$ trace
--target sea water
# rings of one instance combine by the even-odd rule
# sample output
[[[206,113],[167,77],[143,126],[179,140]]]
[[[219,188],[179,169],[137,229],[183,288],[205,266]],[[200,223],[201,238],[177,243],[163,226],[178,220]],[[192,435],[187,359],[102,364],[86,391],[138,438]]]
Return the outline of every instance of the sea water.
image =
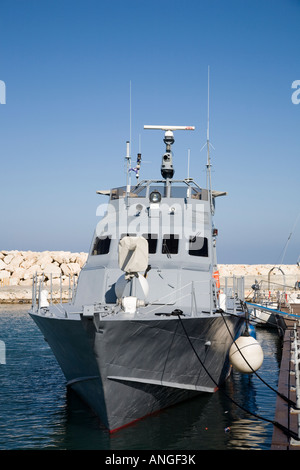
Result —
[[[78,450],[162,450],[166,451],[187,450],[270,450],[273,431],[272,421],[275,415],[276,394],[281,354],[281,343],[276,330],[256,329],[256,338],[264,350],[264,362],[257,375],[244,375],[233,372],[224,386],[212,395],[207,394],[164,410],[110,435],[91,411],[73,392],[66,389],[66,381],[48,345],[38,328],[28,314],[29,305],[0,305],[0,340],[5,346],[0,359],[0,450],[36,450],[55,449]],[[269,385],[265,386],[260,377]]]

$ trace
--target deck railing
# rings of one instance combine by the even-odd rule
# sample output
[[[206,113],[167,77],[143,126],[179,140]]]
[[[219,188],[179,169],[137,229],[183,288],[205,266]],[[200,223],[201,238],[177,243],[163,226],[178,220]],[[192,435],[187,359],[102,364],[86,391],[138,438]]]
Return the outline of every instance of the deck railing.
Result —
[[[285,284],[281,284],[277,282],[273,282],[262,280],[254,284],[255,288],[247,294],[247,300],[249,300],[259,304],[264,303],[276,304],[279,308],[284,307],[291,308],[291,304],[300,302],[300,290],[298,287],[298,283],[293,286],[289,286]]]
[[[60,275],[60,277],[54,279],[52,274],[43,273],[40,275],[34,274],[32,281],[32,309],[39,309],[44,306],[51,305],[54,303],[58,303],[62,304],[65,301],[72,303],[76,291],[78,279],[78,275],[76,274],[65,276]]]
[[[219,308],[222,308],[224,312],[228,311],[236,313],[244,299],[244,277],[234,277],[225,278],[225,286],[221,286],[220,292],[217,288],[215,279],[213,277],[210,281],[194,281],[190,282],[176,290],[177,294],[177,302],[181,300],[187,306],[190,298],[190,308],[191,316],[197,315],[201,311],[212,314]],[[78,275],[61,276],[53,279],[51,274],[44,273],[40,275],[34,274],[32,281],[32,310],[39,310],[53,304],[72,303],[76,292],[78,280]],[[210,293],[209,298],[209,304],[206,308],[202,310],[202,305],[197,305],[197,299],[200,300],[197,291],[203,282],[206,283]],[[159,300],[168,303],[168,296],[174,295],[174,290],[172,293],[163,295]],[[154,310],[161,308],[157,301],[153,303]],[[207,292],[203,294],[207,300]]]

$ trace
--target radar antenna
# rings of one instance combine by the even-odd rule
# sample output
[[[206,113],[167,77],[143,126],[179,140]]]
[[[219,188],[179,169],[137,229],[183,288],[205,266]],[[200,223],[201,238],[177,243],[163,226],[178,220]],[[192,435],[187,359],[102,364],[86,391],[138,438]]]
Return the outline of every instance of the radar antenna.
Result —
[[[162,158],[161,173],[163,178],[168,179],[172,178],[174,174],[173,161],[173,155],[171,150],[171,146],[175,141],[173,131],[178,130],[193,130],[196,128],[193,126],[178,126],[156,125],[145,125],[143,129],[161,130],[165,131],[164,142],[166,145],[166,150]]]

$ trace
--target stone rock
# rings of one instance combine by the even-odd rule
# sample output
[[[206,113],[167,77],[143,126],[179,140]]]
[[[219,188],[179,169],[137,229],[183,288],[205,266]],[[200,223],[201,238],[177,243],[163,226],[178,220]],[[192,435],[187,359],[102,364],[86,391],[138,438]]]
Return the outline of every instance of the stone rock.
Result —
[[[12,273],[11,278],[16,279],[23,279],[26,272],[27,271],[23,268],[19,267],[13,272]]]
[[[43,271],[39,265],[35,264],[28,268],[24,274],[24,280],[28,279],[32,279],[36,272],[39,276],[40,273],[41,275]]]
[[[33,254],[31,254],[27,257],[26,257],[25,261],[22,262],[20,266],[26,269],[28,269],[37,263],[37,256]]]
[[[50,254],[45,253],[47,254],[43,254],[43,256],[37,259],[37,264],[39,264],[43,270],[44,269],[46,268],[44,267],[49,265],[53,262],[53,258],[50,255]]]
[[[10,271],[10,272],[14,272],[19,267],[23,260],[23,256],[18,255],[13,257],[9,264],[8,264],[6,269]],[[5,259],[6,260],[8,257],[5,258]]]
[[[72,253],[69,260],[70,262],[71,263],[77,262],[76,261],[78,254],[79,253]]]
[[[4,258],[3,260],[7,265],[10,264],[10,263],[14,257],[14,255],[12,254],[7,254]]]
[[[5,269],[7,268],[7,264],[2,261],[2,259],[0,259],[0,270]]]
[[[65,263],[69,263],[71,254],[71,252],[53,252],[52,255],[53,260],[59,263],[60,264]]]
[[[77,257],[76,258],[75,262],[79,264],[81,268],[82,268],[85,263],[86,263],[88,255],[85,253],[79,253]]]
[[[69,264],[63,263],[60,267],[62,271],[62,273],[66,276],[77,274],[78,274],[81,269],[81,267],[79,263],[67,263]]]
[[[68,265],[69,264],[63,263],[62,263],[60,267],[61,270],[63,275],[67,275],[67,277],[70,273],[71,275],[71,270]]]
[[[80,264],[76,262],[71,262],[73,263],[69,263],[68,266],[71,272],[71,274],[78,274],[80,272],[81,268]]]
[[[52,278],[59,278],[61,274],[61,270],[59,266],[57,264],[53,263],[50,263],[45,265],[43,271],[48,278],[50,278],[50,274],[52,274]]]
[[[0,279],[6,279],[10,277],[10,272],[5,270],[1,270],[0,273]]]

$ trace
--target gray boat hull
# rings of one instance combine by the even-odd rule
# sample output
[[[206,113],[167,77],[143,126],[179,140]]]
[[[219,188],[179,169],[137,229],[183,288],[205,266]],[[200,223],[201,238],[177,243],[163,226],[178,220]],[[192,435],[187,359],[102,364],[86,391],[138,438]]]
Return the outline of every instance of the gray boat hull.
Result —
[[[240,335],[244,328],[244,320],[239,316],[204,315],[197,318],[159,317],[152,319],[118,319],[102,320],[97,317],[59,318],[30,312],[32,317],[42,332],[53,352],[67,380],[67,385],[77,392],[80,396],[99,417],[102,423],[111,431],[118,429],[159,410],[204,392],[213,393],[226,378],[230,371],[228,352],[234,338]]]

